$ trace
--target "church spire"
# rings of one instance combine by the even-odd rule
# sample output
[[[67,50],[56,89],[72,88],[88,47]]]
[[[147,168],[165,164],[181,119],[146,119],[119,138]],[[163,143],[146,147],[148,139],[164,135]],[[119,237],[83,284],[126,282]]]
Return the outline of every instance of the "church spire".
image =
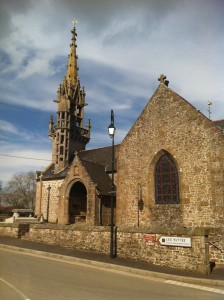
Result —
[[[55,172],[58,173],[71,163],[74,157],[74,153],[77,151],[84,150],[86,145],[90,139],[90,130],[91,126],[89,120],[85,129],[84,124],[84,107],[86,106],[85,97],[86,96],[84,88],[81,88],[78,76],[78,72],[76,48],[76,28],[74,26],[71,32],[72,36],[70,47],[70,53],[68,57],[68,62],[66,74],[62,82],[59,86],[57,93],[57,100],[53,101],[58,104],[57,117],[57,121],[54,126],[52,117],[50,120],[49,125],[49,137],[52,142],[52,158],[55,165]],[[78,21],[73,21],[74,25]]]
[[[76,53],[76,47],[77,49],[76,40],[77,35],[75,25],[71,31],[72,35],[72,37],[70,47],[70,53],[68,56],[68,61],[66,78],[68,82],[70,81],[72,85],[74,85],[75,86],[78,82],[78,67],[77,63],[78,57]],[[76,21],[72,22],[75,23],[75,22]]]

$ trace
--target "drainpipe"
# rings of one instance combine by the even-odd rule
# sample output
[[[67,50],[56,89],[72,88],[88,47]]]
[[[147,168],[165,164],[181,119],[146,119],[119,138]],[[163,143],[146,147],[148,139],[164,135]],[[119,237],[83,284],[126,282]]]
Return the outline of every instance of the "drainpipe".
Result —
[[[100,195],[99,198],[99,225],[102,226],[102,195]]]
[[[41,204],[42,200],[42,191],[43,185],[42,180],[43,174],[41,173],[39,177],[40,179],[40,187],[39,200],[38,215],[40,218],[41,216],[41,206],[42,202]]]

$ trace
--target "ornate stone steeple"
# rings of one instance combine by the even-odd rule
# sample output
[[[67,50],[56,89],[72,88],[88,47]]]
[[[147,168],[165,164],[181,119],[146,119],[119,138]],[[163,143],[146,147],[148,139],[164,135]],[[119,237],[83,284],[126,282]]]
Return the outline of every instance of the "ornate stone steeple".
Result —
[[[68,59],[67,71],[62,83],[59,86],[57,93],[57,100],[54,101],[58,104],[57,117],[57,123],[54,124],[52,116],[50,117],[49,126],[49,137],[52,142],[52,160],[55,165],[55,172],[57,173],[64,169],[72,160],[76,151],[84,150],[86,145],[90,139],[90,130],[91,126],[89,120],[85,128],[83,128],[84,111],[85,101],[85,92],[84,87],[81,88],[78,76],[78,70],[77,61],[78,57],[76,53],[76,29],[75,25],[71,32],[72,36],[70,47],[70,52]]]

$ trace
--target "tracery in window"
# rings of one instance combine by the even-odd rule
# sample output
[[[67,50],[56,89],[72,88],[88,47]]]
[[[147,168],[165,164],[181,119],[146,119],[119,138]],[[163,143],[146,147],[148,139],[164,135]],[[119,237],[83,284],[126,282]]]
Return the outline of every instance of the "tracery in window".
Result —
[[[155,168],[155,203],[158,204],[177,204],[180,202],[179,189],[179,183],[178,172],[177,167],[173,159],[167,154],[163,154],[157,162]]]

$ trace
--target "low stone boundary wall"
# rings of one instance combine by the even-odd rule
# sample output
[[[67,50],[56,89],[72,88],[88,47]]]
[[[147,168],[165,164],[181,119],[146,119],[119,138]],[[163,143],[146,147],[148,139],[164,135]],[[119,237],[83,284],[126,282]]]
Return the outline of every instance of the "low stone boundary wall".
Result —
[[[29,230],[30,224],[26,223],[27,224],[11,223],[0,223],[0,236],[6,236],[15,238],[19,238],[28,232],[29,232]]]
[[[206,242],[206,238],[207,234],[204,229],[185,229],[175,230],[171,232],[166,229],[156,228],[123,228],[119,227],[116,231],[116,242],[117,256],[140,261],[146,261],[154,264],[167,266],[207,274],[209,271],[209,261],[208,246]],[[110,227],[95,227],[89,226],[63,225],[43,224],[41,225],[30,225],[30,230],[28,235],[22,238],[30,240],[59,245],[66,247],[75,248],[90,251],[94,251],[109,254],[110,236]],[[191,247],[185,247],[165,246],[160,244],[159,239],[164,236],[169,236],[181,238],[187,237],[191,239]]]
[[[219,249],[223,249],[223,232],[215,229],[197,228],[183,228],[170,230],[166,228],[150,228],[144,227],[134,228],[120,227],[116,229],[116,248],[117,256],[140,261],[144,261],[155,264],[180,269],[207,274],[210,272],[211,261],[215,263],[217,267],[224,267],[224,254]],[[60,246],[103,253],[109,255],[110,243],[110,228],[101,226],[90,226],[82,224],[69,225],[47,224],[29,224],[29,232],[22,236],[22,239],[50,244],[60,245]],[[13,237],[19,237],[19,230],[18,225],[14,224],[10,226],[9,225],[2,227],[0,224],[0,235],[5,235]],[[191,240],[191,245],[176,246],[166,245],[166,240],[168,239],[180,241]],[[217,243],[211,244],[212,240]],[[219,239],[219,245],[217,242]]]
[[[23,239],[51,244],[58,245],[65,247],[79,249],[89,251],[93,251],[107,254],[109,253],[110,231],[109,227],[97,226],[96,227],[83,225],[60,225],[48,224],[32,225],[31,223],[30,227],[29,234],[25,235]]]
[[[162,265],[180,269],[208,274],[210,269],[208,247],[206,244],[206,239],[207,232],[203,229],[178,229],[170,231],[169,229],[155,228],[145,229],[141,232],[137,231],[127,232],[126,229],[118,231],[118,254],[121,256],[133,259],[142,260],[158,265]],[[191,247],[165,245],[166,241],[170,238],[171,242],[174,240],[184,241],[189,238],[191,242]]]
[[[1,223],[0,226],[0,236],[6,236],[16,238],[20,237],[19,236],[18,231],[19,233],[18,224],[13,224]]]

